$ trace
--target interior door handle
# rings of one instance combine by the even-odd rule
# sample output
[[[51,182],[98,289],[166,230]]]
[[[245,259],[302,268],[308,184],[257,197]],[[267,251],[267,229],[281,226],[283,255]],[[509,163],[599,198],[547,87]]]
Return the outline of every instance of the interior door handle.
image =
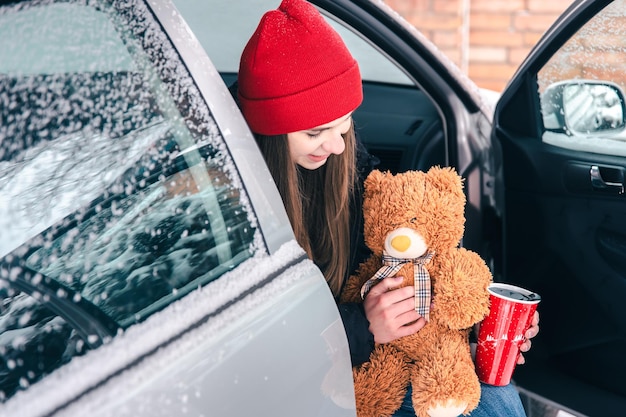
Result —
[[[590,174],[592,187],[596,190],[611,192],[618,194],[624,194],[624,172],[622,168],[606,167],[600,167],[593,164],[590,169]]]

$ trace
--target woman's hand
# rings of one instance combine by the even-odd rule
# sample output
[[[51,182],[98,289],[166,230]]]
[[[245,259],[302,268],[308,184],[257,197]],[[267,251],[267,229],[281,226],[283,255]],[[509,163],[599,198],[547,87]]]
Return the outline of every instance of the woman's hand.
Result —
[[[385,278],[371,288],[364,300],[364,306],[365,314],[370,324],[369,329],[373,335],[375,343],[388,343],[401,337],[413,334],[420,330],[426,323],[425,319],[415,311],[414,292],[414,286],[397,288],[402,282],[404,278],[398,276]]]
[[[530,350],[531,346],[531,339],[537,335],[539,331],[539,314],[536,310],[530,327],[526,332],[524,336],[525,336],[525,340],[520,347],[520,354],[517,361],[517,364],[525,364],[525,359],[521,352],[526,352]]]

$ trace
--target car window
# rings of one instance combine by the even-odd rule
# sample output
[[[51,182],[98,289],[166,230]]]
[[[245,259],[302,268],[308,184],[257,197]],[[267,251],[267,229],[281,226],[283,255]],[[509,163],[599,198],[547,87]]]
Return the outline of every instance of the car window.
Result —
[[[371,44],[359,36],[349,28],[338,22],[331,20],[328,16],[324,16],[341,36],[358,63],[364,82],[378,82],[403,85],[409,85],[414,86],[415,84],[400,68]]]
[[[626,73],[622,64],[626,61],[626,27],[623,23],[623,11],[626,6],[626,1],[618,0],[611,3],[588,22],[561,47],[538,73],[538,80],[544,126],[545,130],[542,140],[553,145],[576,150],[612,155],[626,155],[626,142],[624,94],[626,90]]]
[[[87,346],[76,334],[70,325],[61,317],[57,315],[35,298],[24,293],[19,293],[9,296],[10,292],[4,291],[2,301],[0,305],[0,353],[2,360],[0,367],[0,403],[10,397],[19,389],[25,389],[40,377],[42,370],[49,370],[69,361],[71,357],[79,355],[86,351]]]
[[[255,218],[221,134],[189,74],[149,11],[136,2],[117,1],[67,2],[36,2],[0,6],[0,269],[0,400],[4,401],[20,388],[24,388],[83,351],[93,348],[193,290],[214,280],[263,249]]]
[[[280,0],[257,0],[253,2],[243,2],[216,0],[175,0],[175,4],[211,58],[220,73],[238,73],[239,59],[246,43],[256,28],[263,14],[269,10],[275,9],[280,5]],[[331,25],[338,31],[359,64],[363,81],[381,82],[406,85],[415,85],[402,70],[377,49],[339,22],[333,21],[329,16],[325,16]],[[214,41],[219,38],[219,42]]]
[[[72,4],[54,4],[43,7],[34,7],[26,9],[17,14],[6,13],[0,16],[0,73],[34,74],[84,72],[96,70],[109,72],[118,71],[128,71],[135,68],[134,62],[111,21],[95,8],[87,7],[78,7]],[[31,26],[46,20],[55,22],[59,25],[55,27],[47,25],[38,26],[38,30],[30,32],[30,36],[21,38],[19,42],[14,42],[16,33],[22,33]]]

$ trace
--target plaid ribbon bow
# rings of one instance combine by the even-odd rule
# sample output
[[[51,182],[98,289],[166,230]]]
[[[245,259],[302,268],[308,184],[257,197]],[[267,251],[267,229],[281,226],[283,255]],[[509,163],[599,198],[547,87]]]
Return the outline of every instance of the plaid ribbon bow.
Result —
[[[424,265],[431,259],[434,254],[433,252],[428,252],[421,257],[412,259],[401,259],[383,254],[383,267],[380,268],[373,277],[368,280],[361,288],[361,296],[363,300],[367,294],[374,285],[379,281],[389,276],[395,275],[405,263],[411,262],[415,265],[414,272],[415,304],[415,310],[428,321],[429,319],[429,312],[431,301],[431,289],[430,276]]]

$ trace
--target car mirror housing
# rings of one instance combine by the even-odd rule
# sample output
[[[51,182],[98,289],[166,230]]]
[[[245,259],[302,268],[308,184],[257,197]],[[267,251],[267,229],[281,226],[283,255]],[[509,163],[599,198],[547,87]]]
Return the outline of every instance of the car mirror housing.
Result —
[[[541,107],[545,130],[572,136],[603,136],[623,131],[625,126],[626,107],[623,90],[617,85],[608,81],[590,80],[570,80],[551,84],[541,96]]]

